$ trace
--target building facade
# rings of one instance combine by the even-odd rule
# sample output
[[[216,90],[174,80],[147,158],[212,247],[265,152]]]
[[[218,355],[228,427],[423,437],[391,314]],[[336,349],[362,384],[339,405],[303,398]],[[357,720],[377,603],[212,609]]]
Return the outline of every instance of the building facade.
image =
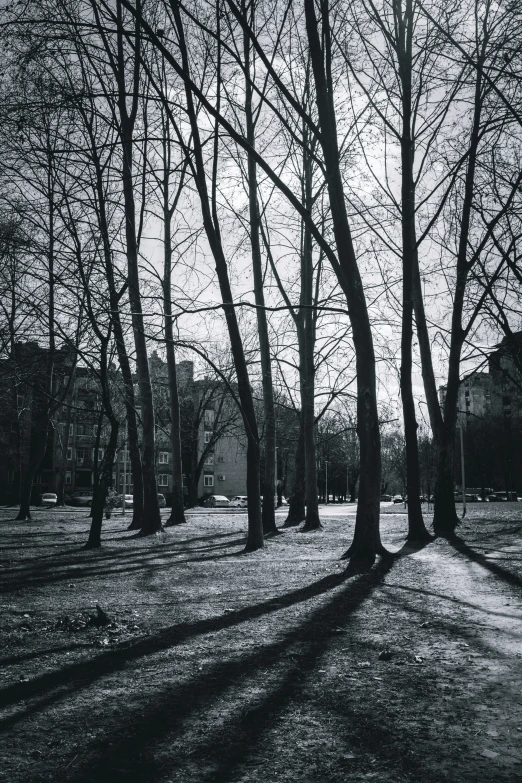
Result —
[[[182,424],[182,455],[184,490],[187,500],[195,501],[205,495],[222,494],[229,496],[246,493],[246,450],[240,417],[232,397],[224,383],[213,379],[195,380],[193,361],[180,361],[177,368]],[[45,457],[33,483],[33,502],[43,493],[64,491],[65,495],[92,488],[96,471],[102,463],[109,434],[106,420],[101,414],[101,401],[96,375],[86,367],[76,367],[70,352],[58,356],[57,399],[50,416]],[[46,350],[33,343],[20,346],[18,367],[25,366],[25,375],[10,373],[3,365],[4,405],[0,413],[0,502],[17,502],[21,466],[28,460],[37,409],[35,399],[38,377],[45,365]],[[158,492],[169,498],[172,491],[172,453],[171,449],[168,376],[166,363],[154,352],[149,359],[155,400],[156,434],[155,466]],[[118,446],[113,473],[113,488],[120,493],[133,493],[133,481],[128,449],[122,391],[117,388],[122,380],[114,367],[114,390],[113,400],[120,423]],[[137,414],[140,419],[139,399],[137,395]]]
[[[488,372],[474,371],[460,381],[458,401],[459,421],[462,424],[467,486],[493,487],[497,490],[522,494],[522,331],[502,340],[488,356]],[[460,447],[456,452],[456,477],[460,472]],[[439,387],[440,404],[444,405],[445,387]]]

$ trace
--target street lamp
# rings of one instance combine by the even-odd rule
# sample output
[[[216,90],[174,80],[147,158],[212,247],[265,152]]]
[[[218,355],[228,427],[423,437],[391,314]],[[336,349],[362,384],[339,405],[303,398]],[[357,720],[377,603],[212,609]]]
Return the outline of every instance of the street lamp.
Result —
[[[463,509],[462,518],[463,520],[466,515],[465,476],[464,446],[463,435],[463,425],[462,421],[461,412],[460,409],[458,413],[458,418],[460,438],[461,466],[462,495]]]
[[[325,460],[326,472],[325,488],[326,492],[325,491],[326,497],[326,504],[328,504],[328,461]]]
[[[123,475],[124,479],[123,483],[122,502],[122,515],[126,515],[126,500],[125,496],[126,492],[127,476],[127,450],[128,428],[128,422],[126,419],[126,424],[124,446],[123,450],[124,470]]]

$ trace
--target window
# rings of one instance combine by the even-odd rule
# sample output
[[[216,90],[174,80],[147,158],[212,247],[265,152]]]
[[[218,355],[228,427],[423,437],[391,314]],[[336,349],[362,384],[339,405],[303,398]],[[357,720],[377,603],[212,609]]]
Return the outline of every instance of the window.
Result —
[[[163,487],[168,487],[168,474],[159,474],[158,477],[158,486]]]
[[[208,431],[205,431],[204,434],[204,440],[205,444],[206,444],[210,443],[212,436],[212,432]]]
[[[77,436],[83,436],[87,435],[87,428],[85,424],[78,424],[77,427]]]
[[[210,474],[206,474],[205,476],[204,474],[204,487],[213,487],[214,485],[214,475]]]
[[[204,423],[206,427],[213,427],[215,418],[215,414],[214,410],[210,409],[206,409],[204,412]]]
[[[68,447],[67,450],[67,454],[66,456],[67,460],[72,460],[72,447]]]
[[[103,460],[104,456],[104,449],[98,449],[98,462],[100,462]],[[92,451],[92,456],[93,460],[95,459],[95,455],[96,451],[94,448]]]
[[[214,454],[212,453],[208,453],[205,458],[204,463],[206,465],[213,465],[214,463]]]
[[[69,426],[69,435],[72,436],[73,436],[74,432],[74,425],[71,423]]]
[[[79,464],[83,464],[84,460],[85,462],[87,458],[87,450],[83,448],[78,448],[76,452],[76,463]]]
[[[160,452],[159,455],[159,464],[168,464],[169,462],[169,453],[167,452]]]
[[[66,471],[65,474],[65,485],[71,485],[72,483],[72,476],[71,471]]]
[[[17,395],[17,408],[20,409],[24,406],[23,405],[24,399],[22,395]]]

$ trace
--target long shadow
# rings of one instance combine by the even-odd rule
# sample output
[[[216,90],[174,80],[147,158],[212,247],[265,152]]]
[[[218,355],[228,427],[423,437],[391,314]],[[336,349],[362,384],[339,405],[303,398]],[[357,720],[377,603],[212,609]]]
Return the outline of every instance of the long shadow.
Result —
[[[170,561],[162,565],[172,565],[172,559],[194,552],[211,552],[229,547],[244,545],[244,537],[209,545],[205,547],[185,547],[177,545],[154,550],[135,547],[132,551],[114,548],[110,551],[96,550],[92,553],[79,548],[63,552],[66,557],[56,563],[57,555],[41,558],[35,567],[36,558],[11,569],[4,569],[2,576],[4,581],[0,587],[0,593],[6,593],[26,587],[34,587],[77,578],[130,573],[139,570],[157,560]],[[215,558],[211,557],[199,557],[175,561],[180,563],[185,562],[192,562]],[[228,535],[238,536],[236,532]],[[229,553],[230,557],[236,553]]]
[[[45,570],[40,574],[34,574],[30,569],[25,572],[21,570],[15,571],[17,579],[12,579],[0,587],[0,593],[7,593],[30,587],[31,588],[76,579],[99,577],[104,576],[118,576],[138,573],[148,566],[154,570],[161,571],[176,565],[195,562],[206,562],[235,557],[240,557],[243,553],[243,548],[235,552],[226,552],[222,554],[212,554],[206,557],[202,556],[190,558],[178,559],[180,554],[164,551],[153,555],[149,553],[149,558],[139,558],[131,561],[127,560],[122,563],[119,559],[115,559],[112,564],[104,563],[105,568],[86,568],[74,567],[68,570],[50,572]],[[218,546],[222,547],[236,545],[244,547],[244,538]],[[153,562],[157,559],[161,562]]]
[[[0,667],[3,667],[17,664],[26,661],[31,660],[49,655],[65,652],[67,653],[79,649],[91,649],[95,646],[95,642],[83,642],[73,644],[54,647],[41,650],[37,650],[18,655],[8,656],[4,658],[0,658]]]
[[[447,537],[448,542],[459,552],[467,557],[474,562],[479,564],[509,584],[516,587],[522,587],[522,578],[493,562],[484,555],[471,548],[463,539],[456,535]]]
[[[92,660],[85,662],[79,662],[58,671],[45,674],[30,682],[11,685],[0,691],[0,708],[12,704],[24,699],[31,698],[53,689],[65,687],[72,690],[79,685],[85,687],[99,677],[124,667],[127,663],[182,643],[195,636],[230,628],[242,623],[320,595],[341,584],[346,578],[345,573],[326,576],[317,582],[282,596],[276,597],[256,605],[247,607],[226,615],[194,622],[177,624],[164,629],[153,636],[144,637],[127,647],[101,654]]]
[[[24,700],[43,696],[47,693],[56,692],[35,705],[28,707],[25,714],[33,713],[66,696],[72,691],[85,688],[102,676],[121,670],[129,663],[180,644],[196,636],[231,628],[241,624],[321,595],[342,584],[347,578],[346,571],[323,578],[307,586],[273,598],[258,604],[216,617],[197,621],[192,623],[180,623],[169,627],[152,636],[143,637],[135,642],[102,654],[88,661],[77,662],[57,671],[46,673],[27,683],[17,683],[6,687],[0,691],[0,708],[12,705]],[[1,722],[8,725],[21,719],[25,713],[21,712],[16,715]]]
[[[447,602],[456,604],[460,606],[467,607],[485,614],[490,614],[496,616],[500,616],[515,619],[520,619],[519,615],[516,615],[503,612],[496,612],[492,611],[473,603],[437,592],[412,587],[404,585],[393,584],[391,585],[384,585],[382,589],[388,589],[391,593],[395,590],[400,590],[410,592],[416,594],[423,595],[439,599]]]
[[[137,546],[133,547],[114,545],[105,541],[105,545],[101,549],[91,550],[86,550],[82,547],[75,546],[60,551],[38,556],[25,558],[28,567],[32,567],[33,562],[59,558],[60,556],[79,555],[75,560],[66,561],[63,565],[84,564],[88,562],[99,562],[100,560],[112,558],[116,555],[123,557],[141,554],[145,556],[157,554],[157,550],[152,550]],[[215,539],[229,538],[238,535],[238,531],[232,531],[228,533],[221,533],[195,537],[187,539],[174,539],[162,545],[162,547],[177,547],[182,545],[186,548],[182,552],[191,548],[187,546],[193,542],[211,541]],[[38,545],[31,544],[31,548],[37,548]],[[61,536],[57,534],[56,539],[62,540]],[[11,548],[19,549],[19,545],[15,545]],[[42,548],[50,546],[45,543]],[[83,531],[82,536],[88,535]],[[119,538],[118,543],[123,539]]]
[[[232,722],[212,730],[212,738],[204,748],[198,748],[198,765],[202,756],[215,767],[212,772],[199,778],[200,783],[217,783],[232,780],[237,769],[263,739],[277,717],[292,701],[303,687],[305,678],[312,672],[318,660],[328,648],[330,639],[337,638],[338,624],[347,625],[353,613],[378,585],[392,566],[394,560],[386,558],[372,572],[351,582],[325,606],[317,607],[307,621],[287,634],[285,638],[241,658],[218,663],[198,678],[180,686],[167,688],[144,708],[142,704],[136,704],[134,715],[128,713],[120,734],[112,732],[113,745],[105,750],[94,748],[90,756],[74,774],[75,783],[134,781],[142,783],[156,782],[163,769],[154,755],[155,745],[166,735],[181,732],[184,722],[197,711],[207,712],[214,701],[230,688],[237,688],[248,677],[258,681],[259,671],[275,668],[289,650],[293,650],[295,662],[291,661],[273,689],[269,688],[259,704],[246,710],[241,709]],[[346,573],[337,581],[340,585],[346,578]]]

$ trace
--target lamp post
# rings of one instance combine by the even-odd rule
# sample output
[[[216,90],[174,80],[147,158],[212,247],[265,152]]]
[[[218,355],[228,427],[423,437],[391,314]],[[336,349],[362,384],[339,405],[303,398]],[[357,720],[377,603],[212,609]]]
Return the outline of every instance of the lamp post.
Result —
[[[126,492],[127,474],[127,447],[128,427],[128,423],[126,419],[125,437],[123,450],[124,470],[123,475],[124,479],[123,481],[122,504],[122,515],[126,515],[126,503],[125,496]]]
[[[465,469],[464,452],[463,429],[462,420],[459,413],[459,424],[460,440],[461,462],[461,470],[462,492],[463,511],[462,518],[466,517],[466,497],[465,492],[466,488],[465,483]]]
[[[325,467],[326,473],[325,488],[326,500],[326,504],[328,504],[328,462],[329,461],[325,460]]]
[[[277,510],[278,507],[278,485],[279,487],[278,478],[278,448],[276,445],[275,450],[275,465],[274,480],[275,486],[274,505]]]

